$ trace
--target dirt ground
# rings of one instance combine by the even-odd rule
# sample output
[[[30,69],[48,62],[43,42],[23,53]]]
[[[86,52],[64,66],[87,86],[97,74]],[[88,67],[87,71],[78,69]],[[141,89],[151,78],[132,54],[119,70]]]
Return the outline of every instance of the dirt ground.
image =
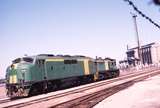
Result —
[[[0,86],[0,98],[5,98],[6,97],[5,86]]]
[[[159,104],[160,96],[160,79],[160,75],[156,75],[158,76],[151,77],[147,79],[140,82],[135,83],[135,84],[130,87],[119,92],[109,97],[102,101],[93,108],[160,108],[160,102]]]

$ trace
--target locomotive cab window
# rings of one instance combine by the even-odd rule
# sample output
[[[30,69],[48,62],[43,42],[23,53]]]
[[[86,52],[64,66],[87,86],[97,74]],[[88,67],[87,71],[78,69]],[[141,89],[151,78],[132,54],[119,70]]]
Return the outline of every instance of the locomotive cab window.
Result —
[[[27,57],[23,58],[23,61],[31,63],[33,63],[33,58],[32,58]]]
[[[25,58],[18,58],[13,61],[13,63],[17,63],[24,62],[33,63],[33,58],[27,57],[23,57]]]
[[[14,63],[20,63],[21,59],[22,58],[18,58],[12,61]]]

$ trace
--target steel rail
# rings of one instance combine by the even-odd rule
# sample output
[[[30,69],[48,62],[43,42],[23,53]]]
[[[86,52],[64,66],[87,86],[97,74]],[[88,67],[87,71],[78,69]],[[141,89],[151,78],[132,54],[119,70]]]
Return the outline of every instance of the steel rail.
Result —
[[[79,97],[75,99],[67,101],[63,103],[60,103],[56,105],[51,106],[54,107],[59,107],[74,108],[78,107],[79,108],[81,106],[83,106],[83,108],[90,108],[94,106],[96,104],[109,96],[114,94],[115,93],[132,85],[137,82],[141,81],[149,77],[154,76],[158,74],[160,74],[160,71],[155,71],[157,72],[154,72],[146,74],[140,75],[140,77],[133,78],[132,80],[129,80],[125,82],[112,86],[108,88],[103,89],[98,91],[98,89],[96,92],[86,95],[82,97]],[[93,101],[97,100],[96,101],[96,102]],[[95,103],[92,103],[93,102]]]

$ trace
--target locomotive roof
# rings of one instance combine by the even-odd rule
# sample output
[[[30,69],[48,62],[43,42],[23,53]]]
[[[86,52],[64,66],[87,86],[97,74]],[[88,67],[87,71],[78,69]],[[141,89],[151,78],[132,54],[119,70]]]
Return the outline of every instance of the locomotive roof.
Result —
[[[40,54],[34,57],[41,59],[39,58],[46,59],[53,58],[51,59],[55,58],[59,58],[70,59],[93,59],[93,58],[85,56],[79,55],[69,56],[71,55],[58,55],[44,54]]]
[[[73,55],[75,56],[67,55],[60,55],[46,54],[38,54],[40,55],[30,56],[26,56],[21,58],[29,58],[36,59],[34,58],[39,59],[55,59],[53,58],[58,59],[56,58],[61,59],[59,58],[64,59],[86,59],[95,60],[99,62],[110,61],[115,61],[115,59],[107,58],[103,59],[101,58],[93,59],[93,58],[81,55]]]
[[[109,61],[113,62],[117,60],[109,58],[102,59],[101,57],[100,57],[95,59],[97,60],[95,61],[100,62]]]

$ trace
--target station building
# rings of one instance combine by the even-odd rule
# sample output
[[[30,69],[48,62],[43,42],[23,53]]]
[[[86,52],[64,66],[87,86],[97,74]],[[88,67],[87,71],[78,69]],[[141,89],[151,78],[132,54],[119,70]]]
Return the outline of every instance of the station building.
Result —
[[[157,64],[160,63],[160,43],[156,42],[152,42],[154,43],[147,44],[140,47],[139,53],[140,57],[138,55],[138,47],[136,47],[128,49],[127,50],[126,52],[127,58],[126,60],[123,60],[119,62],[121,64],[119,65],[131,66],[135,66],[140,64],[143,65]]]

